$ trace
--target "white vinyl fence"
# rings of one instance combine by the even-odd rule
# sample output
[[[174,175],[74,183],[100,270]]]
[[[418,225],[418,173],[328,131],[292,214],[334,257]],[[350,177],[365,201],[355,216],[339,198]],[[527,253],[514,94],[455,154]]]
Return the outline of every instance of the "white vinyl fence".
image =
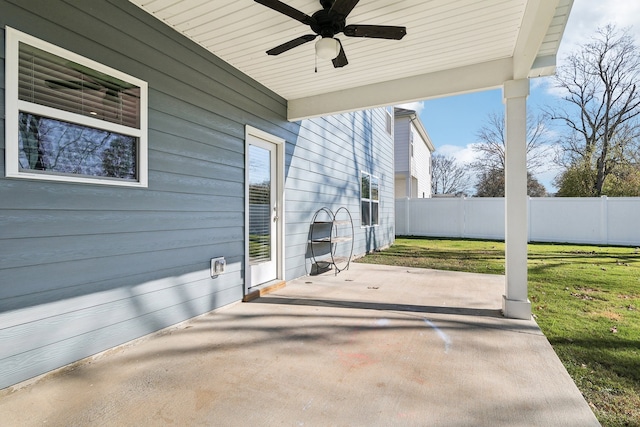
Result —
[[[528,229],[529,241],[589,244],[640,246],[640,198],[609,198],[604,196],[600,198],[529,198],[528,207]],[[462,238],[475,238],[497,240],[504,240],[504,231],[505,209],[504,198],[418,198],[414,199],[396,199],[396,235]]]

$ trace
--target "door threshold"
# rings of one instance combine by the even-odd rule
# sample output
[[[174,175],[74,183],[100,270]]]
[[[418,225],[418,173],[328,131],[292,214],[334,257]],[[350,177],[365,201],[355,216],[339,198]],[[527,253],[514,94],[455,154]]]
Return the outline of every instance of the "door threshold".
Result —
[[[286,281],[277,279],[258,286],[259,287],[251,288],[250,291],[242,299],[243,302],[248,302],[260,297],[264,295],[275,291],[285,287],[286,285]]]

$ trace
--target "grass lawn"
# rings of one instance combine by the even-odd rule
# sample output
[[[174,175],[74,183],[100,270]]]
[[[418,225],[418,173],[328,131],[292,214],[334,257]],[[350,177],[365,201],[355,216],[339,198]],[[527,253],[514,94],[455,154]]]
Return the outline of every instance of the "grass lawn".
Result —
[[[529,296],[536,321],[553,346],[557,354],[603,426],[640,426],[640,249],[635,248],[556,244],[529,244]],[[439,239],[427,238],[398,238],[390,249],[362,257],[359,262],[483,273],[504,274],[504,242],[489,241]]]

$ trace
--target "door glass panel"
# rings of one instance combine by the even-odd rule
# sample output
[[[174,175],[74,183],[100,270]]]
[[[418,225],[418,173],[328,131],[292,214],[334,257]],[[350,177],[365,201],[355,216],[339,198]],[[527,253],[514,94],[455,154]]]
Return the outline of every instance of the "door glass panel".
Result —
[[[254,264],[269,261],[271,256],[271,152],[266,149],[251,145],[249,145],[249,255],[250,263]]]

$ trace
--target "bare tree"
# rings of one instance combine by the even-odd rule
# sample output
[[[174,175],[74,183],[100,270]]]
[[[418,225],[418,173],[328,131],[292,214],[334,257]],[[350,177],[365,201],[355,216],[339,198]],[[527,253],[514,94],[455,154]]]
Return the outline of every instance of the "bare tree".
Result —
[[[638,119],[640,112],[640,95],[638,85],[640,81],[640,50],[628,30],[618,31],[615,26],[609,25],[598,30],[591,41],[569,56],[565,65],[559,67],[555,78],[556,86],[565,92],[563,106],[550,110],[550,116],[568,126],[569,132],[563,139],[563,155],[560,160],[567,170],[582,170],[581,177],[589,177],[587,188],[590,196],[601,196],[605,180],[621,167],[626,167],[637,161],[640,130]]]
[[[432,181],[431,179],[432,194],[446,194],[461,195],[466,194],[470,185],[470,178],[467,166],[459,164],[455,158],[447,156],[435,154],[431,158],[432,166]]]
[[[477,160],[472,163],[472,168],[481,174],[497,170],[505,170],[505,122],[503,114],[492,113],[488,116],[486,124],[476,133],[479,142],[473,145],[473,149],[478,155]],[[529,114],[527,118],[527,170],[533,173],[543,170],[549,162],[549,145],[547,121],[544,115],[536,116]]]

